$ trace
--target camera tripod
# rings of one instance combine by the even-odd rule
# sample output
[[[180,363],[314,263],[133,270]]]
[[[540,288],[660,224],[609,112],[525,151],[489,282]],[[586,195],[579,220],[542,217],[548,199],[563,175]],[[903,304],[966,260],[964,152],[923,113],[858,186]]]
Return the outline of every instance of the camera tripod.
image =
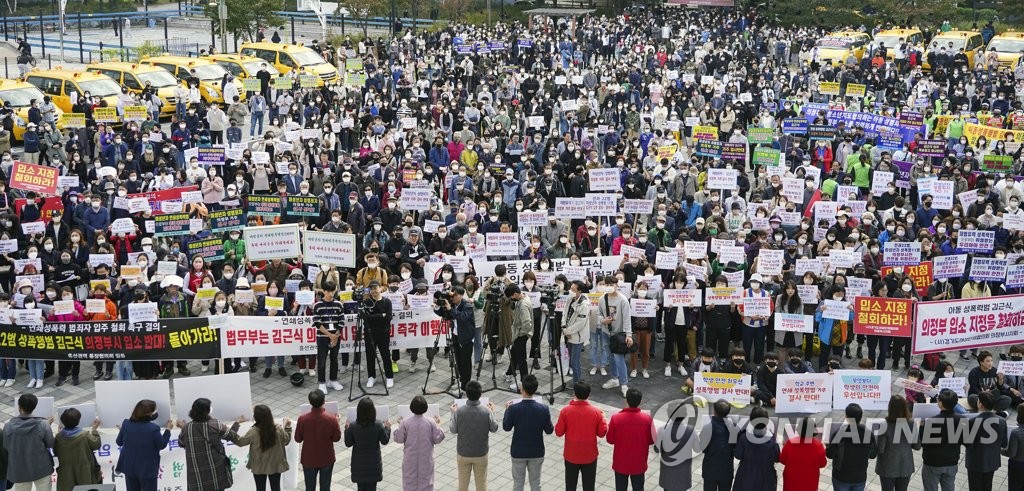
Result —
[[[350,371],[350,380],[348,401],[351,402],[369,395],[376,396],[389,396],[389,391],[385,383],[383,393],[375,392],[368,392],[362,383],[362,365],[360,356],[363,337],[367,335],[365,325],[362,318],[362,314],[357,314],[356,319],[356,331],[354,337],[354,350],[353,354],[354,370]],[[377,365],[380,375],[384,374],[383,362],[380,358],[375,348],[372,353],[373,359],[372,363]],[[357,386],[359,390],[359,395],[353,396],[354,390]]]
[[[544,314],[544,320],[540,332],[542,340],[545,333],[550,331],[551,335],[551,341],[549,344],[549,354],[550,362],[548,368],[550,389],[548,393],[541,393],[542,396],[547,396],[549,404],[553,404],[555,394],[564,391],[567,385],[565,380],[563,366],[561,358],[561,331],[560,326],[552,326],[552,318],[555,317],[554,304],[548,305],[548,311]],[[560,384],[556,390],[555,384],[555,378],[556,372],[560,379]]]
[[[491,355],[491,372],[492,386],[488,388],[484,388],[482,392],[486,393],[494,390],[498,390],[514,394],[518,394],[518,392],[509,388],[499,385],[497,381],[496,368],[498,361],[498,354],[503,352],[506,355],[508,360],[512,359],[510,346],[506,346],[503,351],[496,349],[498,339],[497,330],[500,329],[500,304],[496,301],[488,301],[485,316],[484,329],[486,330],[488,346],[487,347]],[[483,366],[484,360],[482,357],[476,368],[476,378],[479,382]]]
[[[423,395],[434,395],[445,393],[457,399],[463,398],[462,383],[456,364],[455,344],[454,342],[455,336],[453,335],[454,323],[451,319],[441,319],[442,326],[435,338],[432,350],[428,349],[427,354],[428,366],[422,390]],[[448,386],[441,390],[436,392],[428,392],[427,387],[429,383],[431,373],[430,369],[439,350],[439,342],[443,333],[446,337],[446,347],[451,349],[452,353],[448,357],[450,373],[450,378]],[[452,391],[452,386],[456,387],[457,392]]]

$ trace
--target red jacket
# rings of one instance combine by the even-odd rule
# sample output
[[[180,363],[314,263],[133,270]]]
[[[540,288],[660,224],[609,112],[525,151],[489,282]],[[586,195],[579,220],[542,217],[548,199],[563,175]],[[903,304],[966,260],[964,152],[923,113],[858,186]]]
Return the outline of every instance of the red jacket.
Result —
[[[779,461],[784,465],[783,476],[783,491],[817,491],[819,487],[819,481],[820,469],[825,467],[827,463],[825,448],[821,441],[815,438],[808,442],[803,442],[800,437],[794,437],[787,441],[780,452]]]
[[[614,446],[612,466],[614,472],[629,475],[644,474],[648,468],[648,457],[649,449],[655,440],[655,432],[652,417],[638,408],[626,408],[611,417],[608,428],[606,441]]]
[[[580,465],[589,464],[597,460],[598,454],[597,439],[605,436],[608,432],[608,427],[602,411],[585,400],[573,400],[560,411],[555,428],[555,434],[560,437],[565,436],[565,442],[563,454],[565,460],[571,463]]]
[[[295,428],[294,437],[296,442],[303,443],[300,458],[301,466],[308,468],[321,468],[336,462],[334,444],[341,440],[341,431],[339,423],[334,414],[328,414],[322,408],[314,408],[309,412],[299,417]]]

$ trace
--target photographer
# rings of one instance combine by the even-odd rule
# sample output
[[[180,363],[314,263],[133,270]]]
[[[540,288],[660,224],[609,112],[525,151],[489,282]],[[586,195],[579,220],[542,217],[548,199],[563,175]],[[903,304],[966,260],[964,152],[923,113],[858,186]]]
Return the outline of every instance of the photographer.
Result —
[[[393,369],[390,356],[390,343],[389,332],[393,315],[393,307],[390,299],[382,297],[380,283],[375,280],[369,283],[369,295],[365,297],[360,305],[360,315],[364,321],[364,344],[367,357],[367,377],[366,388],[371,388],[375,385],[376,369],[376,363],[374,363],[375,349],[380,355],[386,380],[386,387],[390,388],[394,386],[393,375]]]
[[[521,377],[525,378],[528,374],[527,357],[527,342],[532,334],[532,306],[529,299],[523,295],[518,285],[510,285],[505,288],[504,295],[500,300],[500,329],[498,335],[498,347],[510,347],[510,364],[505,377],[512,390],[519,390],[519,385],[514,378],[517,368]]]
[[[570,297],[565,309],[565,314],[561,321],[562,331],[569,353],[569,365],[572,370],[574,387],[580,380],[582,375],[581,360],[583,346],[589,342],[590,316],[591,303],[584,293],[587,288],[583,282],[578,280],[571,282],[569,290]]]
[[[500,355],[500,348],[497,341],[499,326],[490,324],[496,319],[487,315],[499,300],[504,293],[504,289],[513,284],[506,275],[508,270],[504,264],[500,264],[494,267],[494,275],[485,281],[483,284],[481,295],[486,299],[481,303],[484,314],[484,323],[483,327],[486,334],[485,342],[488,348],[485,353],[485,361],[490,361],[492,356],[496,357]]]
[[[343,305],[333,297],[337,287],[333,282],[328,281],[324,286],[323,299],[313,305],[313,320],[314,326],[317,330],[317,377],[319,390],[327,394],[328,388],[326,374],[328,361],[330,364],[330,388],[334,390],[343,390],[343,385],[337,381],[338,373],[339,331],[344,327],[343,318]]]
[[[441,293],[435,294],[435,313],[443,318],[453,320],[454,324],[455,335],[451,338],[454,342],[452,346],[455,358],[460,381],[460,387],[464,392],[471,377],[471,356],[473,352],[473,346],[475,335],[475,315],[472,303],[466,300],[466,290],[460,286],[453,286],[448,297]]]

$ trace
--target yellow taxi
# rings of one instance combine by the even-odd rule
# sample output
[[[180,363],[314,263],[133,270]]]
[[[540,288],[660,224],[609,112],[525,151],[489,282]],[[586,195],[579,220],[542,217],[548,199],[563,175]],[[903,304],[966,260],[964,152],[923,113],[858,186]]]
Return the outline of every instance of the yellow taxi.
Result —
[[[999,59],[999,63],[1001,67],[1014,67],[1024,52],[1024,32],[1005,32],[1005,33],[997,35],[991,39],[985,51],[995,50]]]
[[[29,83],[16,80],[0,79],[0,106],[9,102],[14,113],[13,137],[17,140],[22,140],[25,132],[28,121],[28,111],[31,106],[31,101],[35,100],[42,104],[44,95],[37,87]],[[58,107],[57,112],[59,117],[62,112]]]
[[[58,108],[65,112],[72,112],[72,93],[77,93],[77,97],[88,94],[92,97],[98,97],[106,102],[108,107],[116,107],[118,103],[118,97],[121,92],[121,86],[111,78],[105,75],[81,70],[66,70],[59,67],[54,69],[42,70],[32,70],[25,76],[25,81],[36,87],[46,95],[50,95],[53,102]]]
[[[928,61],[929,53],[933,45],[940,47],[946,47],[946,51],[951,57],[957,54],[962,47],[968,59],[969,68],[973,69],[975,64],[975,58],[979,49],[983,49],[983,38],[979,32],[969,31],[956,31],[954,30],[939,34],[932,38],[929,48],[923,55],[922,66],[922,70],[930,70],[930,65]]]
[[[162,99],[164,104],[161,109],[161,115],[165,116],[174,114],[176,101],[174,93],[179,83],[167,70],[155,66],[124,62],[100,62],[87,65],[86,70],[90,72],[105,75],[119,83],[133,93],[141,93],[147,83],[155,90],[158,96]]]
[[[878,46],[884,45],[887,50],[886,60],[893,60],[896,51],[901,43],[901,39],[905,42],[911,45],[920,45],[923,40],[923,34],[920,29],[914,28],[908,29],[890,29],[881,31],[874,36],[873,40],[875,45]]]
[[[199,91],[204,101],[208,104],[213,102],[224,103],[221,84],[227,72],[223,67],[213,61],[182,56],[161,55],[152,57],[143,58],[139,63],[162,68],[168,71],[179,81],[184,81],[191,77],[193,72],[200,82]]]
[[[842,31],[832,33],[818,40],[815,46],[817,53],[817,59],[822,63],[828,63],[834,66],[838,66],[844,64],[851,54],[859,63],[865,52],[865,48],[867,44],[871,39],[867,33],[852,31]]]
[[[215,62],[224,68],[235,77],[241,80],[256,76],[264,63],[268,72],[273,77],[279,76],[280,72],[271,64],[262,59],[253,56],[249,56],[234,54],[215,54],[202,57],[202,59],[206,59]]]
[[[339,73],[336,67],[326,61],[313,49],[299,45],[283,44],[268,42],[256,42],[254,43],[244,43],[239,50],[241,55],[259,58],[266,61],[281,73],[286,74],[294,70],[313,74],[319,76],[318,85],[323,85],[325,81],[336,82],[339,78]]]

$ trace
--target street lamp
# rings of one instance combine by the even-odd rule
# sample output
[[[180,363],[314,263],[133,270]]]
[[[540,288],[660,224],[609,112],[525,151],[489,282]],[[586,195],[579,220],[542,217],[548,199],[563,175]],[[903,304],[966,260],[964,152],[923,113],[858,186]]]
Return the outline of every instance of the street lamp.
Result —
[[[219,0],[216,2],[211,2],[207,5],[211,7],[217,7],[218,11],[219,24],[219,28],[221,40],[221,54],[227,54],[226,26],[227,8],[226,0]]]

